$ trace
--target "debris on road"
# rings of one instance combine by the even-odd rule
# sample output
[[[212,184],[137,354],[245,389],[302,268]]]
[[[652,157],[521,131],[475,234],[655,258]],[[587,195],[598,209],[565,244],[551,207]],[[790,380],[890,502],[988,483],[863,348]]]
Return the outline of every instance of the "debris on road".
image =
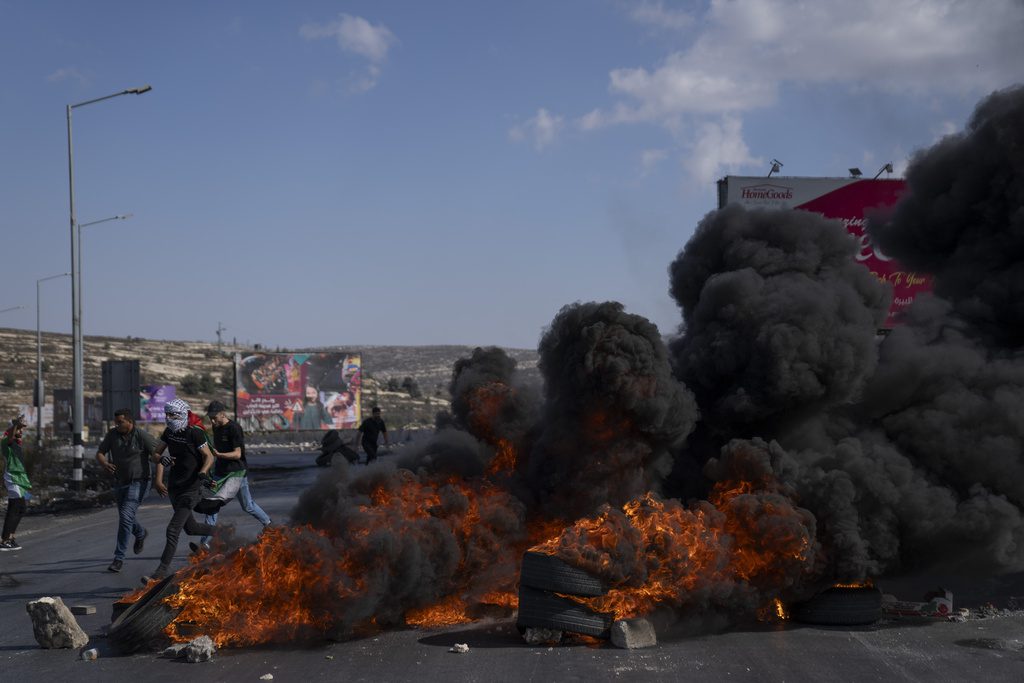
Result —
[[[194,639],[185,646],[182,651],[183,655],[188,662],[193,663],[208,661],[212,658],[216,651],[215,645],[212,639],[208,636],[204,635]]]
[[[41,647],[49,649],[60,648],[80,648],[88,643],[89,638],[80,627],[70,611],[59,597],[43,597],[26,603],[26,609],[32,621],[34,636]]]
[[[457,643],[448,651],[453,653],[464,654],[469,652],[469,648],[468,644],[464,643]]]
[[[161,654],[162,657],[171,658],[176,658],[184,656],[183,652],[185,647],[187,647],[188,643],[176,643],[164,649]]]
[[[267,680],[265,681],[273,680],[274,678],[273,674],[269,673],[262,675],[259,680]]]
[[[882,596],[882,612],[884,616],[889,618],[934,619],[947,620],[953,616],[953,597],[952,592],[943,588],[939,588],[925,595],[923,602],[901,601],[889,593]]]
[[[70,606],[70,610],[72,614],[77,615],[91,615],[96,613],[96,607],[91,605],[78,604]]]
[[[98,657],[98,651],[96,648],[93,648],[82,651],[80,655],[81,659],[87,661],[95,661]]]
[[[559,643],[563,637],[563,631],[559,630],[539,627],[526,627],[522,633],[523,638],[528,644],[537,645],[552,643]]]
[[[635,618],[614,621],[611,628],[611,643],[617,647],[624,649],[637,649],[657,646],[657,638],[653,625],[646,618]]]

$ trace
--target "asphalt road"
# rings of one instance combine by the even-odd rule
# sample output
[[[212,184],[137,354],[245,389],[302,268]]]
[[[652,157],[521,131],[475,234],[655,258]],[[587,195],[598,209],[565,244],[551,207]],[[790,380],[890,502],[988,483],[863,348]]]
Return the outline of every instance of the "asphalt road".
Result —
[[[153,493],[141,510],[141,519],[154,535],[141,556],[129,555],[121,575],[106,572],[113,550],[117,511],[111,508],[80,513],[28,516],[17,534],[24,550],[0,553],[0,678],[9,681],[95,681],[126,680],[257,681],[267,673],[276,681],[344,680],[349,681],[571,681],[618,680],[927,681],[1024,680],[1024,617],[1006,617],[957,623],[889,624],[850,630],[793,625],[676,639],[648,650],[628,651],[584,646],[532,647],[522,642],[509,619],[433,631],[392,631],[373,638],[311,647],[223,650],[211,662],[192,664],[160,658],[155,654],[116,656],[107,647],[101,631],[110,620],[111,602],[138,585],[138,578],[155,568],[170,507]],[[81,661],[73,650],[42,650],[35,642],[24,603],[42,596],[61,596],[67,604],[95,604],[98,613],[77,618],[101,654],[96,662]],[[277,521],[284,522],[299,492],[318,475],[310,454],[269,453],[249,455],[255,500]],[[260,525],[232,503],[220,515],[242,533],[257,534]],[[464,655],[448,652],[455,643],[467,643],[471,650]],[[176,564],[184,565],[187,548],[183,541]],[[1003,583],[1000,590],[1012,594],[1019,586]]]

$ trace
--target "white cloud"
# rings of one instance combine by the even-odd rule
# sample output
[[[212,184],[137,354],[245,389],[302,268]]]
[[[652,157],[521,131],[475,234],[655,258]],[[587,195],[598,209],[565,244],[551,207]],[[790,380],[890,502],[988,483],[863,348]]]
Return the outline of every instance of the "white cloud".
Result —
[[[718,120],[701,124],[697,130],[690,154],[683,162],[690,178],[697,183],[710,182],[728,172],[737,172],[745,168],[766,165],[763,159],[752,157],[742,135],[742,122],[738,117],[727,115]]]
[[[75,67],[64,67],[57,70],[46,77],[47,82],[60,82],[68,80],[74,80],[80,85],[87,85],[91,80]]]
[[[1016,82],[1020,76],[1019,65],[1024,62],[1024,4],[1016,0],[987,0],[982,11],[976,3],[953,0],[822,0],[812,3],[795,0],[713,0],[694,28],[696,37],[686,48],[675,52],[654,68],[632,67],[613,69],[609,75],[609,91],[621,99],[608,108],[591,111],[578,122],[585,130],[618,123],[651,122],[674,125],[682,115],[739,112],[773,104],[782,85],[844,84],[853,87],[922,94],[984,92]],[[659,4],[641,6],[651,17],[658,12]]]
[[[693,24],[694,19],[691,14],[682,10],[666,8],[663,1],[642,0],[630,9],[630,18],[639,23],[649,25],[655,28],[678,30],[684,29]]]
[[[553,114],[544,108],[540,108],[535,115],[523,123],[515,126],[509,130],[509,138],[515,141],[523,141],[530,140],[538,151],[552,143],[564,125],[564,120],[562,116]]]
[[[350,90],[357,92],[364,92],[374,87],[381,73],[381,66],[386,60],[390,49],[397,41],[395,35],[383,24],[374,25],[363,18],[342,13],[338,20],[322,24],[308,23],[301,26],[299,30],[300,35],[307,40],[330,38],[335,39],[340,49],[364,58],[370,62],[364,73],[354,75],[350,84]]]

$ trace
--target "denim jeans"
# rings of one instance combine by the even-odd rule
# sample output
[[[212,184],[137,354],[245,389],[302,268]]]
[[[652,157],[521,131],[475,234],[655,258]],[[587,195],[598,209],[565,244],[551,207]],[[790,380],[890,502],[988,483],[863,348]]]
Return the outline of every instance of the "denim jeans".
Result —
[[[243,477],[241,486],[237,495],[237,500],[246,512],[256,518],[259,522],[265,526],[271,523],[271,519],[267,514],[253,499],[250,491],[247,477]],[[205,520],[206,524],[215,525],[217,520],[218,514],[214,514],[206,515]],[[201,540],[201,544],[207,544],[211,538],[205,535]]]
[[[139,505],[148,493],[150,484],[150,480],[135,480],[127,484],[115,486],[114,491],[118,508],[119,520],[114,557],[117,560],[123,560],[128,546],[129,537],[142,538],[146,533],[145,528],[137,521],[136,516]]]

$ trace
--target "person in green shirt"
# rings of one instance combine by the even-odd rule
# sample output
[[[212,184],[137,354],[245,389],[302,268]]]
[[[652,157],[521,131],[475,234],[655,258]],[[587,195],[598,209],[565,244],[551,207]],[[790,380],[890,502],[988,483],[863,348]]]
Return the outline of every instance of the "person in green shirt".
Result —
[[[23,452],[21,447],[23,431],[27,423],[22,414],[11,421],[11,425],[0,439],[0,456],[3,460],[4,470],[3,478],[7,492],[8,501],[0,545],[0,551],[20,550],[21,546],[15,539],[15,533],[26,508],[26,500],[30,495],[31,484],[26,471]]]

